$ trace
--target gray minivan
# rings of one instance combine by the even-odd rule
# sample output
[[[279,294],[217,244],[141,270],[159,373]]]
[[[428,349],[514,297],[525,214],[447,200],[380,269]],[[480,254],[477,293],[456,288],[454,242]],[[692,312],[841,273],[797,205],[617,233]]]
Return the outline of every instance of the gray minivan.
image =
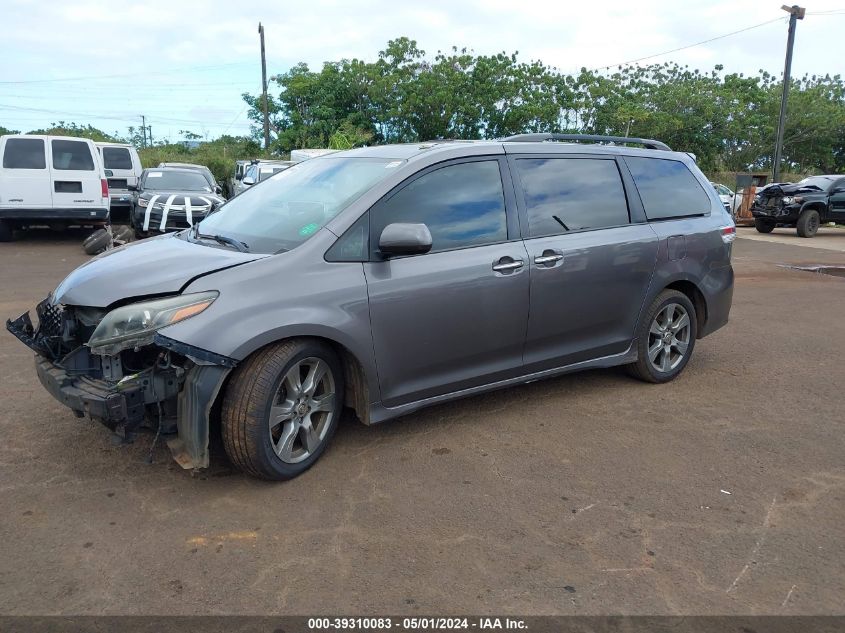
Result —
[[[6,326],[36,352],[36,371],[44,387],[79,416],[90,416],[129,438],[143,425],[168,435],[173,456],[185,469],[208,466],[210,433],[220,433],[231,462],[255,476],[280,480],[299,475],[321,456],[346,407],[366,425],[381,422],[434,403],[582,369],[626,365],[636,377],[659,384],[675,378],[686,366],[697,340],[727,324],[733,289],[731,258],[734,223],[693,158],[652,140],[567,135],[522,135],[497,141],[437,142],[371,147],[327,155],[298,164],[249,189],[188,230],[121,247],[94,258],[70,274],[37,308],[37,328],[26,313]]]

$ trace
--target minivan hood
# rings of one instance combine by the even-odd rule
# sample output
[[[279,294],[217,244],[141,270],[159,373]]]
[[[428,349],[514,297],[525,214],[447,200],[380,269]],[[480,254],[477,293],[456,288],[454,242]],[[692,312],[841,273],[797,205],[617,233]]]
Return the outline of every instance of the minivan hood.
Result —
[[[122,299],[178,293],[189,281],[204,275],[266,257],[266,254],[253,254],[189,242],[171,233],[163,236],[133,243],[104,253],[92,259],[69,274],[59,285],[53,293],[54,302],[63,304],[96,307],[106,307]]]

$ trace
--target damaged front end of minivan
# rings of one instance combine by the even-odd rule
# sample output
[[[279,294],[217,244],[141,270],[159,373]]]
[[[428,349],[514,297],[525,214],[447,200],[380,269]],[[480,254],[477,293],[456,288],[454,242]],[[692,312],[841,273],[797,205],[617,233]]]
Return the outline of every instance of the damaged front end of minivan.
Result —
[[[37,323],[33,324],[29,311],[5,324],[7,329],[35,352],[35,364],[39,380],[52,396],[71,409],[77,417],[88,417],[103,424],[127,441],[131,441],[139,430],[146,428],[165,436],[175,459],[185,469],[208,467],[209,418],[212,406],[226,377],[237,362],[233,359],[168,338],[157,330],[201,313],[215,301],[217,293],[212,291],[135,300],[103,308],[60,304],[52,294],[36,306]]]

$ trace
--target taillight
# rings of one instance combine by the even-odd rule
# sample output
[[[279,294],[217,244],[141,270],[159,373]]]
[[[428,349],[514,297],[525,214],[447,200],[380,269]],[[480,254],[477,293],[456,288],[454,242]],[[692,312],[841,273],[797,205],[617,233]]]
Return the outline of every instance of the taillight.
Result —
[[[735,226],[727,226],[720,229],[722,241],[727,244],[733,242],[736,236],[736,230]]]
[[[109,191],[107,179],[101,179],[101,193],[103,198],[108,198],[109,196]]]

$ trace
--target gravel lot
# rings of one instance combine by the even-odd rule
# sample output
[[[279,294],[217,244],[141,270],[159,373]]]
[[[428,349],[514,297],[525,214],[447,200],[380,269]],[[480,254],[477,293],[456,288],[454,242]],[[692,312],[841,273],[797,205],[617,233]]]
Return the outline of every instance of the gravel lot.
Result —
[[[219,458],[211,471],[197,477],[180,469],[160,446],[153,464],[145,463],[151,436],[125,447],[114,445],[104,427],[77,418],[49,397],[36,380],[30,352],[3,329],[0,339],[0,614],[439,614],[462,613],[555,614],[845,614],[845,441],[842,393],[845,382],[845,279],[782,268],[777,264],[845,264],[845,230],[823,235],[842,248],[814,249],[814,239],[738,240],[735,246],[736,286],[731,324],[698,344],[692,361],[678,380],[663,387],[638,383],[617,370],[581,373],[439,406],[381,426],[367,427],[347,419],[324,457],[305,475],[284,485],[259,482],[234,472]],[[45,296],[67,272],[86,259],[79,245],[83,236],[43,232],[0,247],[0,316],[13,318]]]

